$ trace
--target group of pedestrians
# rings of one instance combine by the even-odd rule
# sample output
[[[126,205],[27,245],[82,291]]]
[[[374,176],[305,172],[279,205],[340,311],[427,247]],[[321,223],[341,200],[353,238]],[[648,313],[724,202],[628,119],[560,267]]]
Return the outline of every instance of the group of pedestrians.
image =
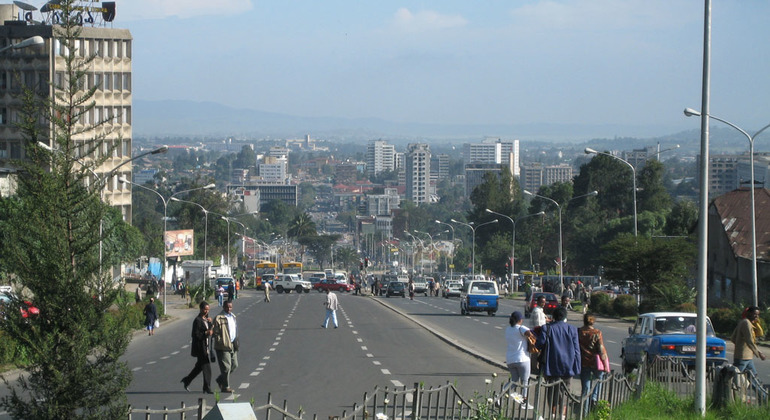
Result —
[[[192,338],[191,355],[196,358],[196,363],[190,373],[181,380],[185,390],[189,391],[189,387],[192,382],[199,374],[203,372],[203,393],[212,394],[211,383],[211,363],[217,362],[221,372],[215,380],[219,387],[221,392],[226,393],[234,392],[230,385],[230,374],[238,368],[239,337],[236,318],[232,312],[233,302],[228,300],[223,303],[223,311],[213,319],[209,316],[210,305],[204,301],[199,304],[199,313],[193,322],[191,337]]]

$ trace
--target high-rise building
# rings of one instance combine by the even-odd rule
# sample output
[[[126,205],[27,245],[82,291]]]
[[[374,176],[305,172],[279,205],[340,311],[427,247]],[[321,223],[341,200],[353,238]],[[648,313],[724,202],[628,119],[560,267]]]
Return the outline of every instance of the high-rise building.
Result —
[[[572,182],[573,176],[573,168],[569,164],[547,165],[537,162],[522,166],[522,174],[520,178],[520,183],[523,189],[535,193],[539,190],[541,186],[547,186],[557,182]]]
[[[406,198],[418,205],[428,202],[430,198],[430,149],[428,144],[420,143],[413,143],[408,145],[407,149],[405,162],[406,172]]]
[[[90,138],[103,134],[105,147],[97,152],[102,158],[106,152],[112,151],[103,164],[93,170],[100,178],[119,167],[105,182],[103,199],[121,210],[124,220],[131,222],[131,187],[117,181],[121,176],[131,180],[132,166],[128,162],[132,156],[132,38],[130,30],[84,25],[74,47],[74,54],[83,58],[94,56],[83,79],[83,90],[95,88],[95,93],[91,99],[96,104],[90,111],[80,115],[75,123],[75,130],[84,130],[99,123],[98,133],[77,135],[74,139],[76,146],[84,144]],[[69,52],[56,37],[54,27],[50,25],[50,14],[44,14],[43,24],[32,24],[23,19],[26,11],[22,10],[15,4],[0,5],[0,47],[12,45],[35,36],[43,37],[44,45],[19,49],[8,49],[0,53],[0,178],[12,176],[16,169],[11,160],[25,158],[22,134],[15,126],[22,116],[20,95],[24,86],[43,96],[53,98],[55,86],[62,86],[65,82],[65,57]],[[40,141],[50,144],[51,132],[42,131]],[[92,156],[84,155],[76,157],[83,161],[89,160]],[[1,184],[14,185],[6,179]],[[105,18],[98,14],[97,23]]]
[[[465,164],[507,164],[512,163],[512,173],[516,176],[520,176],[519,140],[504,140],[499,138],[489,137],[484,139],[481,143],[467,143],[463,145],[463,158]]]
[[[431,181],[435,183],[449,177],[449,171],[450,159],[449,155],[445,154],[440,154],[431,156]]]
[[[386,171],[394,171],[396,167],[395,156],[395,147],[382,140],[377,140],[368,142],[366,156],[367,176],[372,177]]]

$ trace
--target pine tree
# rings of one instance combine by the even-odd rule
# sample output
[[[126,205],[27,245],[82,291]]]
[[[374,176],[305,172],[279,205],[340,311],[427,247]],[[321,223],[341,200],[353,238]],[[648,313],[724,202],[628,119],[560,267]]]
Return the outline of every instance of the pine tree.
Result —
[[[63,24],[54,28],[54,34],[64,52],[64,77],[61,86],[54,86],[54,98],[41,98],[30,92],[24,93],[24,117],[19,127],[24,134],[27,160],[17,163],[23,170],[19,174],[17,196],[0,201],[0,253],[3,257],[3,267],[20,287],[32,295],[41,315],[23,322],[18,314],[12,313],[0,322],[3,331],[23,348],[29,363],[25,371],[11,388],[11,394],[1,399],[0,404],[13,418],[36,419],[124,419],[129,411],[125,391],[131,380],[131,373],[121,358],[129,344],[131,328],[125,306],[118,303],[121,292],[112,287],[108,275],[100,276],[100,261],[115,261],[110,254],[99,258],[100,240],[112,236],[116,223],[99,223],[109,214],[109,207],[101,201],[100,192],[106,177],[96,175],[94,171],[102,162],[94,152],[103,148],[109,134],[101,120],[89,126],[77,123],[96,105],[93,99],[95,88],[84,90],[84,81],[93,57],[77,57],[75,40],[80,37],[80,27],[67,17],[74,6],[72,0],[61,2]],[[38,142],[51,143],[51,150],[40,146]],[[39,125],[39,115],[44,117],[46,124]]]

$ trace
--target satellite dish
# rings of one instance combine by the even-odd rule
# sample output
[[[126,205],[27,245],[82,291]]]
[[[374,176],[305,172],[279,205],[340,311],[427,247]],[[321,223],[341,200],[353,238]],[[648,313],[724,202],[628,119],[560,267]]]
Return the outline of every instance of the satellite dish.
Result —
[[[53,0],[49,1],[41,7],[40,11],[44,13],[52,12],[52,7],[51,9],[50,5],[59,5],[61,2],[61,0]]]
[[[21,9],[23,10],[30,11],[34,11],[38,9],[34,6],[29,4],[21,1],[14,1],[13,3]]]

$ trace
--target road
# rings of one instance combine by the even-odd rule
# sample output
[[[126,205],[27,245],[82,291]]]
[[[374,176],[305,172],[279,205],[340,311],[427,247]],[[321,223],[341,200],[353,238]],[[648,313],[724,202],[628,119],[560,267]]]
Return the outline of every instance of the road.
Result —
[[[503,299],[496,317],[480,313],[465,316],[459,315],[459,300],[419,296],[414,299],[356,296],[348,293],[340,294],[339,329],[322,329],[324,294],[313,292],[306,294],[272,294],[272,303],[264,303],[258,291],[243,291],[233,306],[238,319],[242,347],[239,356],[239,368],[231,377],[235,394],[222,394],[224,401],[265,403],[269,392],[277,405],[287,401],[289,410],[295,412],[301,407],[307,415],[340,415],[376,387],[410,387],[419,381],[427,387],[453,382],[468,397],[487,388],[485,380],[492,379],[492,372],[499,374],[494,381],[498,386],[507,375],[504,366],[505,341],[504,334],[510,312],[523,309],[523,300]],[[188,406],[196,405],[199,397],[205,397],[211,406],[216,402],[214,396],[200,393],[203,378],[199,376],[192,384],[190,393],[184,391],[180,381],[194,365],[194,359],[190,355],[190,327],[197,310],[183,308],[177,297],[169,301],[170,312],[176,320],[164,323],[153,337],[137,332],[124,358],[135,375],[127,394],[129,402],[136,407],[178,407],[182,401]],[[628,322],[600,317],[596,325],[603,331],[614,370],[620,368],[620,342],[627,334]],[[770,363],[757,362],[761,379],[770,383]],[[577,326],[581,325],[581,314],[570,312],[568,321]],[[220,311],[214,302],[212,316]],[[7,394],[7,389],[0,389],[0,396]],[[216,377],[218,367],[213,365],[212,370]],[[8,417],[0,412],[0,419]]]
[[[236,391],[234,395],[225,394],[224,400],[266,402],[268,393],[272,394],[274,404],[288,401],[290,410],[295,411],[301,406],[307,414],[323,416],[340,414],[362,400],[364,393],[372,391],[376,387],[411,387],[418,381],[429,387],[454,382],[469,397],[477,390],[482,390],[494,371],[503,379],[505,371],[455,349],[423,329],[370,298],[346,294],[340,294],[339,328],[320,329],[325,312],[323,305],[326,296],[322,293],[296,294],[271,294],[271,303],[265,303],[254,291],[246,291],[235,301],[234,310],[238,320],[241,347],[238,370],[231,376],[231,385]],[[130,402],[133,406],[159,408],[163,406],[178,407],[181,401],[190,406],[204,395],[213,406],[214,396],[197,393],[202,389],[202,377],[198,377],[191,386],[191,393],[185,392],[180,382],[193,366],[195,360],[189,356],[190,327],[197,310],[183,312],[183,318],[160,328],[155,336],[138,335],[130,345],[126,358],[134,373],[134,379],[127,393]],[[211,315],[216,315],[220,309],[215,304]],[[218,374],[218,367],[212,366],[214,374]]]

